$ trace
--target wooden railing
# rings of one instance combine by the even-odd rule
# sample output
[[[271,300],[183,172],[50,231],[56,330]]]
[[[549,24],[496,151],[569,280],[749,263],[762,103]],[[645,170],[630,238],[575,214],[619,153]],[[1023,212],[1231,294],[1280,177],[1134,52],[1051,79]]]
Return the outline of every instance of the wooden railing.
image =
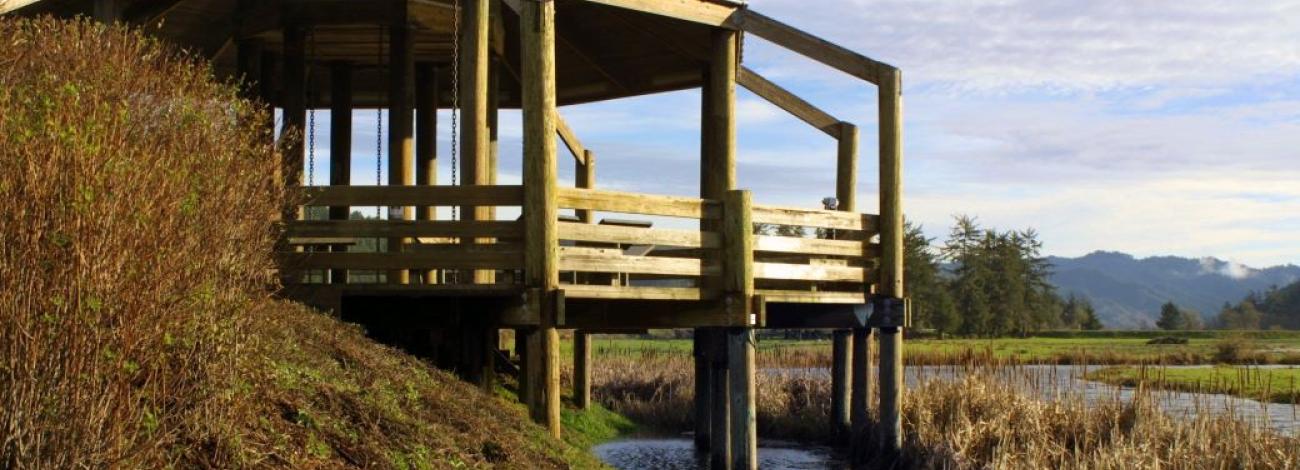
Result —
[[[716,298],[719,292],[717,279],[722,272],[717,253],[722,244],[719,232],[695,228],[650,228],[649,224],[621,223],[606,219],[601,221],[562,223],[558,224],[561,278],[566,297],[589,298],[665,300],[706,300]],[[696,198],[652,195],[609,191],[563,188],[558,192],[559,208],[641,216],[670,217],[687,220],[687,225],[707,226],[721,219],[721,210],[719,202]]]
[[[879,245],[871,241],[878,233],[878,218],[874,215],[822,210],[814,210],[754,205],[751,220],[762,229],[754,241],[754,273],[756,292],[769,302],[822,303],[865,303],[868,284],[873,283],[876,277],[875,260],[879,259]]]
[[[282,277],[290,281],[318,283],[325,279],[322,273],[313,271],[333,270],[336,278],[342,270],[375,271],[409,270],[426,273],[428,277],[416,276],[418,283],[437,284],[437,270],[464,270],[517,271],[523,268],[523,227],[520,221],[468,221],[367,219],[363,220],[307,220],[290,222],[286,227],[286,245],[295,250],[278,253],[281,269],[295,274]],[[304,189],[305,206],[378,206],[382,208],[417,208],[447,206],[521,206],[523,198],[522,186],[348,186],[344,187],[318,187]],[[348,277],[350,283],[378,282],[385,279],[376,274],[358,276],[354,274]]]
[[[558,188],[558,207],[600,215],[583,222],[569,216],[557,224],[560,279],[567,298],[666,300],[715,300],[728,289],[722,275],[727,242],[738,237],[725,233],[723,203],[716,200],[586,189]],[[279,261],[290,283],[321,283],[327,270],[347,276],[350,283],[387,282],[379,273],[406,269],[432,277],[414,276],[413,284],[434,284],[442,281],[434,272],[497,271],[496,285],[515,285],[523,268],[525,237],[522,221],[370,220],[311,220],[290,222],[286,228],[286,249],[279,253]],[[752,205],[749,216],[755,233],[746,243],[753,244],[746,261],[755,292],[769,302],[818,303],[865,303],[867,286],[875,281],[880,248],[872,239],[878,234],[878,216],[857,213]],[[305,206],[418,207],[449,206],[522,206],[523,194],[521,186],[352,187],[305,188]],[[395,250],[383,247],[396,241]]]

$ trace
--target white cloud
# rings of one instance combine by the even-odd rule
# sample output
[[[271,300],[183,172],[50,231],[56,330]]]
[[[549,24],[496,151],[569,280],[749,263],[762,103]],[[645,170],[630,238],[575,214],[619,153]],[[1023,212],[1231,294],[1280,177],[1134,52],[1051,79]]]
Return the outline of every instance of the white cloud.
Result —
[[[860,0],[810,8],[807,0],[753,0],[750,7],[879,59],[900,66],[911,83],[930,83],[977,90],[1014,90],[1020,87],[1042,87],[1070,91],[1152,86],[1169,87],[1198,87],[1292,76],[1300,67],[1300,0],[1252,1],[1184,0],[1174,1],[1094,0],[993,0],[971,1],[935,0]]]

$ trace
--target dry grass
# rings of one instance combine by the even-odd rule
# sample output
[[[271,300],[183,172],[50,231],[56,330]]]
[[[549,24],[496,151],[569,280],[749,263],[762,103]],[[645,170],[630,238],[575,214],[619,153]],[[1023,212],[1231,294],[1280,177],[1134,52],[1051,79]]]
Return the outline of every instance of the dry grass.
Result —
[[[1024,385],[1048,382],[1051,377],[1035,376],[1031,370],[990,365],[974,355],[967,365],[948,366],[970,374],[959,382],[932,380],[920,387],[907,390],[904,402],[907,463],[908,468],[1066,468],[1089,469],[1170,468],[1293,468],[1300,464],[1300,442],[1249,425],[1230,417],[1172,418],[1162,413],[1148,397],[1129,402],[1118,400],[1086,408],[1082,400],[1043,401],[1026,395]],[[595,398],[610,408],[663,432],[682,432],[692,428],[693,366],[689,355],[678,351],[647,351],[640,354],[604,355],[594,362],[593,378]],[[828,442],[829,376],[792,365],[807,362],[806,357],[782,358],[777,352],[759,353],[758,367],[786,369],[787,373],[759,373],[757,406],[760,437]]]
[[[210,81],[206,67],[131,33],[78,22],[0,19],[0,202],[0,333],[0,467],[36,462],[48,467],[159,466],[180,457],[158,449],[191,448],[199,451],[215,437],[195,424],[221,420],[226,410],[217,391],[224,388],[245,327],[240,312],[252,306],[266,289],[274,231],[268,218],[283,200],[273,180],[275,151],[253,126],[266,112],[235,98],[233,89]]]
[[[589,454],[549,438],[523,411],[402,354],[378,345],[334,319],[271,299],[271,251],[278,231],[273,219],[284,203],[274,168],[279,157],[262,127],[267,111],[237,98],[234,87],[212,82],[207,67],[132,32],[81,22],[0,18],[0,199],[6,207],[0,211],[0,468],[465,468],[588,468],[600,465]]]

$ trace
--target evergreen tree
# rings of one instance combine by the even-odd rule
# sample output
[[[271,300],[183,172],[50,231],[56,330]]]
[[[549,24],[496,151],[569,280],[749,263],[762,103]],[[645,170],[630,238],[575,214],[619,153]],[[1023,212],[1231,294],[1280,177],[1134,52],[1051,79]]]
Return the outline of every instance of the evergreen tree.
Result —
[[[1081,306],[1082,318],[1080,323],[1080,327],[1085,330],[1099,330],[1103,329],[1103,326],[1096,314],[1095,310],[1091,303],[1086,297],[1081,300]]]
[[[960,318],[954,310],[948,287],[942,276],[939,256],[931,247],[932,240],[924,236],[922,227],[905,222],[905,246],[904,271],[906,288],[912,303],[913,320],[917,326],[932,328],[938,331],[941,335],[955,331],[960,323]]]
[[[1160,328],[1164,330],[1178,330],[1185,329],[1186,325],[1186,320],[1184,316],[1177,306],[1171,302],[1167,302],[1161,308],[1160,317],[1156,324]]]
[[[974,218],[963,215],[958,217],[942,250],[943,257],[954,265],[951,291],[958,316],[961,320],[958,332],[965,335],[987,334],[992,315],[987,287],[991,273],[981,253],[984,235]]]

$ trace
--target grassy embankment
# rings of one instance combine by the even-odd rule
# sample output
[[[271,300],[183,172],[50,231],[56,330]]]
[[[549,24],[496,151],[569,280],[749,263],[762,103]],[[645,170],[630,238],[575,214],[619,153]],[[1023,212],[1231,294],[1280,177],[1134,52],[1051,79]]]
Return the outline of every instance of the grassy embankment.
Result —
[[[1168,369],[1160,367],[1111,367],[1089,372],[1086,379],[1130,387],[1148,387],[1158,389],[1200,393],[1224,394],[1261,401],[1288,404],[1296,404],[1300,399],[1300,389],[1297,381],[1300,377],[1300,368],[1263,368],[1247,366],[1213,366],[1207,367]]]
[[[238,98],[234,87],[213,82],[208,66],[128,31],[79,21],[0,19],[0,134],[0,245],[0,468],[526,468],[597,468],[601,465],[585,448],[629,426],[609,412],[565,413],[569,433],[559,442],[530,421],[514,401],[482,392],[407,355],[370,341],[355,328],[289,303],[273,300],[272,253],[277,231],[273,216],[286,204],[276,173],[279,156],[262,127],[270,112]]]

